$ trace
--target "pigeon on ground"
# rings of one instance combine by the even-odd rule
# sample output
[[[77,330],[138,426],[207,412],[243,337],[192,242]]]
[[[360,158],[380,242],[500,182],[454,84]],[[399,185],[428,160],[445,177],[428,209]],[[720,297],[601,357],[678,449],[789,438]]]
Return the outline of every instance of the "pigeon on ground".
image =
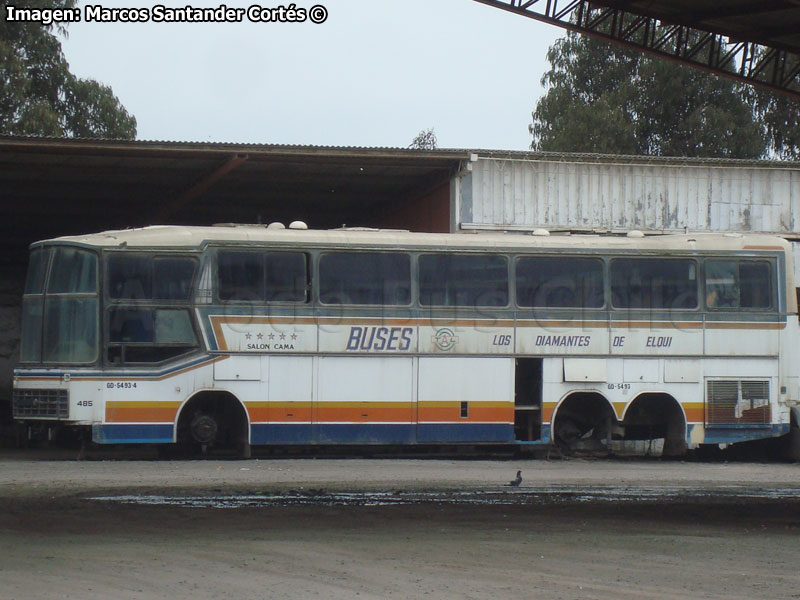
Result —
[[[521,471],[518,470],[516,476],[513,480],[510,481],[508,485],[512,487],[519,487],[520,484],[522,480]]]

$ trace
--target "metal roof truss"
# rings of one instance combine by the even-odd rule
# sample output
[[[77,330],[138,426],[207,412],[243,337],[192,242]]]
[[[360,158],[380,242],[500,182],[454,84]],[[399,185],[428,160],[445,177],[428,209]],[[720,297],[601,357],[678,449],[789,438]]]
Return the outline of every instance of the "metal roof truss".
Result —
[[[537,20],[643,51],[740,81],[755,85],[800,99],[800,55],[777,45],[766,45],[748,40],[737,40],[728,35],[631,11],[627,2],[601,2],[585,0],[475,0],[481,3]]]

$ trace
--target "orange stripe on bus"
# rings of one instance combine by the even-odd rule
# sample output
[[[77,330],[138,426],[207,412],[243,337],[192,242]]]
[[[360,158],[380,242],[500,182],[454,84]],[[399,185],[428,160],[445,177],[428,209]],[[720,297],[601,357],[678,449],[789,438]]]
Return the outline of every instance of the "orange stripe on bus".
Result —
[[[312,419],[312,403],[309,401],[297,401],[293,402],[253,402],[245,403],[251,422],[310,422]]]
[[[694,423],[702,423],[705,419],[704,403],[702,402],[683,403],[683,406],[687,422]]]
[[[514,405],[509,402],[486,402],[476,401],[468,402],[468,417],[461,417],[461,401],[421,402],[417,405],[411,402],[318,402],[298,401],[296,402],[252,402],[246,403],[251,422],[269,422],[273,423],[306,422],[348,423],[359,422],[498,422],[507,423],[514,421]]]
[[[380,422],[411,422],[413,418],[413,409],[410,403],[373,402],[339,403],[319,402],[314,411],[316,421],[327,422],[357,422],[361,421]]]
[[[474,401],[467,402],[467,417],[461,417],[461,401],[425,401],[418,404],[418,422],[501,422],[505,423],[514,421],[514,407],[512,403],[508,402]]]
[[[160,401],[151,402],[145,401],[110,401],[106,403],[106,422],[173,422],[176,416],[181,403]]]

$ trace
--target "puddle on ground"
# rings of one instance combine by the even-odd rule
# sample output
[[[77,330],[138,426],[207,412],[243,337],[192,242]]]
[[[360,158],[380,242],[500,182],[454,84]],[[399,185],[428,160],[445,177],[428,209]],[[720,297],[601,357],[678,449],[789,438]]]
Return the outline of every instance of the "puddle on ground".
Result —
[[[574,489],[553,488],[530,491],[522,489],[510,491],[480,491],[330,492],[318,490],[279,492],[246,492],[239,494],[199,495],[119,495],[89,497],[92,501],[139,505],[226,509],[250,507],[319,506],[385,506],[430,504],[435,505],[525,505],[633,502],[637,503],[676,500],[710,503],[761,500],[792,500],[800,502],[800,488],[733,488],[700,490],[680,488],[616,488]]]

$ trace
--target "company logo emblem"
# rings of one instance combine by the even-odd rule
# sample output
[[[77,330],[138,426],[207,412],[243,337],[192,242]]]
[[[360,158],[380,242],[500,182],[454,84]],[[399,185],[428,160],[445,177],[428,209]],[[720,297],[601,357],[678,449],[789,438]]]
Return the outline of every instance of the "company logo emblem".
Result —
[[[458,338],[450,328],[442,328],[437,330],[435,334],[432,338],[433,342],[438,349],[444,351],[448,351],[454,348],[458,341]]]

